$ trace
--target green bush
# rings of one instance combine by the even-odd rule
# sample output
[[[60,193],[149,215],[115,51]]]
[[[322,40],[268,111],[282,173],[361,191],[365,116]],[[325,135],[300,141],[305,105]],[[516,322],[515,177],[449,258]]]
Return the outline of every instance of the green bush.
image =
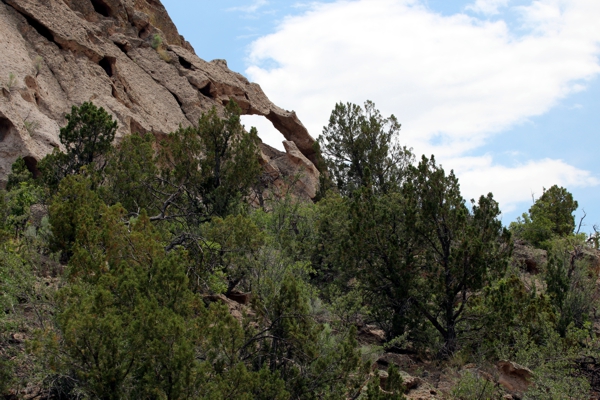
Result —
[[[564,237],[573,233],[575,226],[575,222],[573,213],[578,207],[578,203],[573,198],[572,194],[562,187],[555,185],[548,190],[544,189],[542,196],[536,200],[534,204],[529,210],[529,214],[524,213],[517,221],[510,224],[511,230],[519,237],[523,238],[533,245],[540,247],[547,248],[549,240],[554,237]]]
[[[462,373],[459,381],[451,390],[452,398],[459,400],[487,400],[500,399],[501,395],[497,389],[494,383],[474,372],[467,370]]]
[[[98,162],[95,168],[88,169],[90,173],[94,170],[102,170],[106,164],[99,159],[111,150],[117,127],[117,122],[112,120],[112,116],[101,107],[96,106],[90,102],[85,102],[79,107],[73,106],[70,114],[65,115],[69,124],[60,129],[59,139],[67,152],[63,153],[57,149],[40,161],[38,166],[45,184],[52,188],[56,188],[62,179],[68,175],[77,174],[82,167]]]

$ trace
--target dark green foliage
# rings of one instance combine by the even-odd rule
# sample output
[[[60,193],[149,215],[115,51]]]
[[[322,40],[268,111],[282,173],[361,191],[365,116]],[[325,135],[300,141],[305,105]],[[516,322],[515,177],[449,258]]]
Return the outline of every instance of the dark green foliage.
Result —
[[[19,386],[23,387],[33,377],[23,374],[22,364],[33,361],[24,352],[24,343],[20,340],[15,340],[26,335],[45,322],[45,306],[49,300],[46,294],[46,288],[39,285],[34,272],[39,273],[36,254],[34,249],[28,246],[32,241],[12,238],[8,240],[0,239],[0,397],[9,396],[9,390]],[[34,365],[29,365],[27,371],[33,375],[38,368]],[[26,314],[27,310],[35,316],[34,321],[27,321]]]
[[[155,149],[156,143],[153,134],[140,134],[134,133],[122,139],[116,147],[106,156],[107,160],[106,167],[104,171],[105,177],[104,185],[100,189],[101,197],[109,204],[119,203],[129,212],[138,212],[142,209],[158,213],[158,207],[153,188],[157,185],[158,168],[156,164]]]
[[[69,164],[66,170],[67,173],[77,173],[81,167],[89,164],[96,160],[98,156],[105,154],[110,150],[117,128],[117,122],[112,120],[112,116],[105,111],[102,107],[98,108],[92,102],[85,102],[79,107],[73,106],[70,114],[65,117],[68,122],[67,126],[61,128],[59,137],[61,142],[66,147],[66,153],[69,158]]]
[[[369,296],[374,315],[387,331],[390,339],[404,333],[408,326],[416,332],[425,332],[421,324],[425,321],[435,328],[444,343],[439,355],[448,356],[457,349],[461,324],[472,293],[482,289],[495,278],[501,275],[506,267],[509,254],[508,235],[498,218],[500,210],[491,195],[481,197],[478,203],[473,202],[470,211],[461,195],[457,179],[452,172],[447,176],[443,169],[435,164],[435,160],[424,157],[417,167],[413,168],[401,192],[376,196],[366,190],[356,197],[352,207],[352,225],[348,249],[340,254],[338,260],[348,263],[357,273]],[[421,340],[413,335],[413,340]]]
[[[523,238],[533,245],[548,249],[549,241],[554,237],[563,237],[572,234],[575,228],[575,221],[573,213],[578,207],[578,203],[573,198],[572,194],[568,192],[565,188],[554,185],[549,190],[545,189],[541,197],[536,200],[534,205],[529,210],[529,214],[524,214],[515,222],[511,223],[511,230],[518,236]]]
[[[171,134],[161,143],[157,160],[159,171],[155,179],[145,185],[153,201],[149,211],[152,221],[160,222],[164,230],[170,232],[171,240],[167,247],[184,246],[199,263],[203,257],[201,225],[216,217],[223,217],[243,211],[246,207],[243,200],[248,197],[260,173],[256,129],[248,133],[244,131],[239,118],[240,109],[232,100],[227,106],[225,120],[220,119],[215,108],[202,116],[197,127],[181,128]]]
[[[97,193],[91,190],[92,184],[90,179],[82,175],[71,175],[62,180],[54,197],[49,207],[50,222],[52,227],[52,250],[61,252],[65,261],[72,255],[75,242],[93,234],[96,230],[96,226],[105,205],[100,199]]]
[[[251,129],[250,133],[245,132],[240,122],[241,109],[231,100],[227,105],[225,119],[218,118],[214,108],[200,119],[198,126],[198,133],[203,146],[204,156],[201,163],[201,169],[204,174],[202,183],[205,202],[214,215],[224,216],[229,213],[235,201],[239,199],[240,194],[245,195],[257,178],[260,171],[258,161],[258,138],[256,129]]]
[[[9,313],[14,309],[14,305],[17,303],[16,292],[18,286],[13,277],[13,269],[22,267],[14,255],[7,251],[5,244],[3,242],[0,251],[0,395],[6,394],[10,384],[13,379],[13,364],[10,360],[10,356],[8,352],[8,335],[10,328]]]
[[[79,107],[73,106],[70,114],[65,115],[68,123],[65,127],[61,128],[59,138],[65,149],[65,154],[56,149],[53,153],[41,160],[39,166],[44,182],[51,187],[56,187],[62,178],[68,175],[79,173],[80,169],[85,166],[97,161],[111,149],[117,128],[117,122],[112,120],[112,116],[101,107],[96,107],[92,102],[85,102]],[[99,170],[103,169],[103,162],[96,166]]]
[[[206,253],[204,258],[210,272],[219,272],[226,276],[227,283],[224,291],[228,294],[241,284],[247,288],[247,278],[256,267],[257,261],[257,255],[265,240],[265,235],[249,218],[241,215],[234,216],[230,215],[223,219],[217,217],[204,226],[205,247]]]
[[[417,261],[423,253],[419,239],[413,232],[416,214],[408,209],[406,199],[399,193],[391,193],[387,195],[374,196],[368,191],[363,191],[353,204],[352,238],[344,252],[344,257],[352,256],[351,262],[367,292],[374,316],[387,333],[389,340],[404,333],[409,324],[415,329],[414,311],[412,305],[413,297],[421,288],[420,278],[423,266]]]
[[[186,273],[189,264],[184,251],[165,252],[158,235],[145,213],[127,224],[123,223],[124,209],[100,207],[101,218],[82,235],[77,235],[69,265],[69,285],[59,291],[57,322],[59,336],[48,335],[45,344],[46,361],[52,369],[71,374],[80,389],[100,399],[147,398],[256,398],[255,394],[261,393],[267,398],[286,398],[282,383],[266,371],[250,372],[237,358],[237,349],[242,345],[243,333],[240,324],[221,309],[213,307],[206,309],[199,296],[191,291]]]
[[[162,393],[168,398],[185,398],[195,388],[193,335],[198,328],[198,322],[193,316],[196,301],[187,289],[186,263],[181,252],[165,253],[145,214],[128,228],[121,222],[122,210],[114,208],[104,212],[98,228],[90,227],[87,237],[76,242],[70,264],[72,284],[59,293],[58,327],[62,333],[62,346],[68,358],[56,361],[66,363],[86,389],[100,398],[124,398],[129,392],[138,398],[146,398],[152,393]]]
[[[529,210],[530,215],[533,221],[541,219],[548,219],[551,223],[551,230],[554,235],[561,236],[565,236],[573,233],[575,226],[575,222],[573,213],[578,207],[577,201],[574,201],[572,194],[568,192],[565,188],[554,185],[549,189],[544,191],[542,195]]]
[[[396,141],[401,126],[393,115],[388,118],[383,118],[372,102],[366,101],[363,109],[359,105],[338,103],[332,112],[328,126],[324,128],[323,133],[319,138],[320,150],[333,182],[342,194],[349,195],[358,188],[369,185],[376,191],[385,193],[393,189],[402,183],[404,176],[403,172],[412,160],[413,156],[409,149],[400,146]]]
[[[11,172],[8,176],[8,180],[6,188],[7,191],[10,191],[16,188],[19,188],[23,183],[28,184],[33,183],[33,174],[28,170],[25,162],[23,158],[19,157],[13,164],[11,167]]]
[[[354,378],[351,374],[359,369],[360,361],[355,337],[356,330],[352,329],[341,334],[335,335],[330,327],[317,323],[310,310],[309,299],[309,288],[288,271],[280,283],[269,279],[259,293],[260,297],[258,310],[261,310],[267,329],[252,339],[260,342],[258,352],[253,355],[254,362],[258,362],[279,375],[286,383],[286,388],[294,399],[342,399],[347,392],[358,387],[359,373]]]
[[[243,197],[248,195],[250,189],[258,178],[260,171],[258,160],[257,134],[255,129],[246,134],[240,122],[240,110],[235,102],[231,101],[227,104],[225,119],[221,119],[214,108],[200,118],[197,127],[182,128],[171,134],[162,145],[162,152],[159,162],[163,184],[162,191],[170,194],[161,205],[161,216],[166,218],[166,208],[172,208],[174,214],[183,216],[191,223],[196,224],[207,220],[213,216],[225,216],[233,211]]]
[[[329,291],[338,289],[346,293],[349,284],[356,275],[356,254],[352,242],[352,222],[350,206],[348,199],[330,192],[327,197],[318,202],[316,208],[317,216],[314,226],[315,236],[313,240],[314,244],[311,260],[316,270],[315,282],[321,289],[326,298],[331,298]]]
[[[424,278],[424,285],[420,291],[420,295],[413,298],[417,308],[438,331],[443,337],[444,345],[441,351],[442,356],[451,354],[457,349],[459,326],[464,312],[468,305],[470,293],[480,290],[495,277],[501,276],[507,265],[510,252],[508,232],[503,228],[499,219],[500,211],[497,203],[490,194],[480,197],[479,202],[472,201],[471,212],[466,206],[460,192],[458,181],[453,172],[446,176],[443,169],[435,164],[435,160],[423,157],[418,167],[414,169],[411,180],[405,185],[404,192],[407,199],[409,214],[417,216],[409,221],[409,228],[418,239],[421,252],[414,262],[419,266],[420,276]]]
[[[3,228],[17,236],[22,233],[25,229],[30,216],[30,207],[40,201],[42,197],[42,190],[35,184],[32,173],[27,169],[24,159],[18,158],[12,166],[11,173],[8,177],[7,190],[1,192],[0,224]]]
[[[590,262],[585,260],[585,244],[582,238],[570,237],[572,238],[557,239],[552,242],[545,277],[547,292],[550,297],[558,315],[557,330],[564,338],[570,325],[582,329],[591,324],[591,319],[597,304],[595,292],[596,288],[595,271],[590,264]]]

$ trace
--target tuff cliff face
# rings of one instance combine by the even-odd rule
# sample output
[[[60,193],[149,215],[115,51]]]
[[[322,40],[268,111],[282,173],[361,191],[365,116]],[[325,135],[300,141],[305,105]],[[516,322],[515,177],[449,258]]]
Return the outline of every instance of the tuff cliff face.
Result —
[[[293,112],[284,110],[271,103],[259,86],[229,69],[223,60],[204,61],[197,56],[189,43],[180,35],[159,0],[0,0],[0,183],[4,185],[12,163],[20,156],[24,157],[29,168],[34,171],[38,160],[59,145],[59,127],[66,124],[65,115],[70,112],[71,107],[90,100],[109,111],[119,123],[117,138],[132,132],[151,132],[159,137],[177,129],[197,122],[202,113],[215,106],[221,111],[231,97],[240,105],[244,114],[255,114],[267,117],[287,140],[285,154],[262,145],[262,162],[274,182],[288,176],[300,175],[297,187],[303,196],[314,197],[319,174],[314,165],[314,140]]]

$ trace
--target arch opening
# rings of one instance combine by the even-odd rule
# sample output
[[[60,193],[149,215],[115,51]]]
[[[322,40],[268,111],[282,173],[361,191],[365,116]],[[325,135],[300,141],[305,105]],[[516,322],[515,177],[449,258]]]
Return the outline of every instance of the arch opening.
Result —
[[[285,149],[283,145],[283,141],[286,140],[282,133],[278,131],[266,117],[259,115],[241,115],[241,121],[247,131],[250,131],[251,127],[257,127],[258,135],[262,142],[272,147],[277,150],[285,152]]]

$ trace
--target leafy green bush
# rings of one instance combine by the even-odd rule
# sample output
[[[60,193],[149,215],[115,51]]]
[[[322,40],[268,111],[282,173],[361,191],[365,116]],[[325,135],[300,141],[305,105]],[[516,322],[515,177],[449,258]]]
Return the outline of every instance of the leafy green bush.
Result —
[[[452,398],[459,400],[487,400],[500,399],[501,395],[494,383],[486,379],[475,372],[468,370],[463,372],[459,381],[451,390]]]
[[[510,224],[510,228],[517,236],[526,240],[534,246],[548,248],[548,241],[553,237],[563,237],[572,234],[575,228],[575,222],[573,213],[578,207],[578,203],[573,198],[572,194],[568,192],[565,188],[554,185],[549,190],[544,189],[542,196],[536,200],[534,204],[529,210],[529,214],[524,213],[517,221]]]

